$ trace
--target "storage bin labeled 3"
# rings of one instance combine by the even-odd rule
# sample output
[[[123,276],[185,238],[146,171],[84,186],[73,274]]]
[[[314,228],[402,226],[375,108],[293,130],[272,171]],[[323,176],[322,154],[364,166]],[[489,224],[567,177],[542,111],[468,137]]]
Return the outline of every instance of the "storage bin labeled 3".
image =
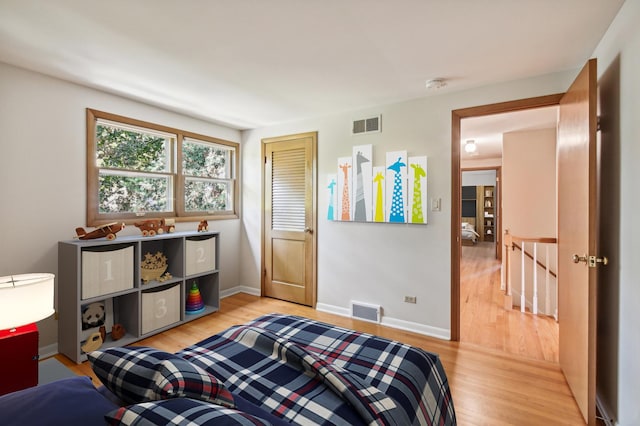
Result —
[[[176,284],[170,287],[164,287],[157,289],[142,292],[142,335],[169,325],[180,321],[181,308],[180,295],[180,284]]]

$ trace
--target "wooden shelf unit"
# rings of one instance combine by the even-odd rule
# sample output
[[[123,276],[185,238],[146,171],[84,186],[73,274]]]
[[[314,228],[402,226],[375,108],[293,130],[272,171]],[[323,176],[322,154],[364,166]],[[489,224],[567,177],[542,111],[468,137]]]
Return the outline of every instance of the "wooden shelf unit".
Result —
[[[133,236],[119,237],[111,242],[105,239],[61,241],[58,245],[58,351],[78,363],[87,359],[81,347],[90,335],[98,331],[99,326],[83,328],[82,312],[92,304],[97,303],[105,307],[105,326],[107,335],[100,348],[123,346],[216,311],[219,307],[219,232],[182,232],[158,235],[151,237]],[[161,282],[155,280],[143,281],[140,268],[147,254],[154,255],[159,252],[166,257],[169,276],[164,276]],[[204,310],[195,314],[186,313],[184,308],[193,282],[197,283],[204,306]],[[111,336],[112,324],[121,324],[127,332],[123,337],[115,341]]]
[[[492,242],[495,241],[496,223],[495,186],[482,186],[482,205],[483,211],[482,224],[482,237],[483,241],[488,241]]]

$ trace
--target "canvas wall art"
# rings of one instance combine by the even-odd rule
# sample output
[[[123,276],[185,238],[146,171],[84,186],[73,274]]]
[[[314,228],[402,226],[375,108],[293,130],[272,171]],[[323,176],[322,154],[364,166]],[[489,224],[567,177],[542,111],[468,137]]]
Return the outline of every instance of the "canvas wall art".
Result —
[[[373,156],[373,145],[358,145],[352,147],[352,157],[338,157],[337,166],[337,174],[328,174],[326,188],[328,195],[327,219],[338,221],[427,224],[428,187],[427,156],[409,156],[406,150],[386,152],[384,158],[384,166],[376,165]]]

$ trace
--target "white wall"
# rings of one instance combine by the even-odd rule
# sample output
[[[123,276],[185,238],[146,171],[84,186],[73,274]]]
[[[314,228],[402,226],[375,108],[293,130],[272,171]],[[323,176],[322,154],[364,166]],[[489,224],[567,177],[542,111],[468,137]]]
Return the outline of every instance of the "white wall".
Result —
[[[637,258],[640,253],[640,228],[639,224],[640,198],[640,168],[638,164],[640,157],[640,41],[640,1],[627,0],[593,54],[598,60],[601,125],[602,178],[601,205],[604,228],[601,237],[601,255],[609,256],[610,264],[601,270],[598,297],[598,341],[597,386],[599,395],[620,426],[640,425],[640,326],[640,263]]]
[[[576,74],[576,70],[569,72],[492,86],[470,91],[440,95],[354,112],[337,112],[333,115],[244,132],[243,136],[244,234],[242,257],[241,283],[248,286],[259,286],[260,244],[260,197],[262,180],[260,174],[260,145],[263,138],[318,130],[318,164],[319,176],[318,213],[318,305],[324,309],[346,312],[350,300],[381,304],[384,310],[383,321],[391,325],[400,326],[443,337],[450,336],[451,166],[451,111],[456,109],[565,91]],[[428,197],[442,199],[442,212],[428,212],[428,226],[409,225],[330,222],[325,219],[329,196],[324,189],[328,174],[335,174],[337,157],[351,154],[352,145],[373,144],[376,166],[386,151],[407,149],[410,155],[428,155]],[[350,136],[350,120],[354,117],[382,113],[382,133]],[[417,296],[417,305],[403,303],[403,295]]]
[[[509,229],[512,235],[524,237],[556,237],[556,128],[508,133],[503,135],[502,199],[503,211],[503,229]]]
[[[496,186],[496,170],[478,170],[476,171],[462,171],[462,186]]]
[[[57,274],[57,241],[72,239],[76,226],[85,226],[86,194],[86,137],[85,108],[92,108],[237,142],[241,141],[239,131],[183,116],[133,101],[24,70],[0,63],[0,128],[2,132],[0,144],[0,247],[0,276],[31,272],[49,272]],[[221,231],[221,289],[237,286],[239,274],[239,251],[240,219],[210,222],[210,228]],[[47,351],[54,350],[57,340],[57,322],[51,318],[40,323],[40,347]],[[195,229],[195,224],[178,224],[178,230]],[[138,233],[137,227],[129,227],[121,233]]]

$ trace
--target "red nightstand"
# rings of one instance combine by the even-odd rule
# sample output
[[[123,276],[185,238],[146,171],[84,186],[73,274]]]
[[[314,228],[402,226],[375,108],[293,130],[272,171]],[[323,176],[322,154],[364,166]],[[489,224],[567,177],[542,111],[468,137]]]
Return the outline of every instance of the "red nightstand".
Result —
[[[35,323],[9,330],[0,330],[0,395],[34,386],[38,384],[38,330],[36,324]]]

